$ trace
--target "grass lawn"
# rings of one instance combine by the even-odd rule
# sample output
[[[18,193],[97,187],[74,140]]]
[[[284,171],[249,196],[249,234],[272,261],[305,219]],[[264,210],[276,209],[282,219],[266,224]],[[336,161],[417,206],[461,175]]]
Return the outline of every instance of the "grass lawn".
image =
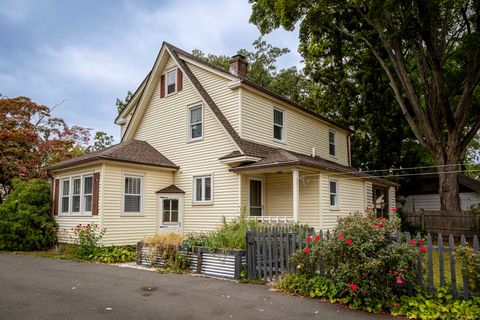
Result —
[[[438,288],[440,285],[440,265],[438,252],[432,252],[433,267],[434,283],[435,288]],[[443,256],[444,266],[445,284],[450,285],[451,281],[450,254],[444,252]],[[456,258],[455,263],[456,274],[457,290],[463,290],[463,284],[461,264]],[[424,283],[425,287],[428,287],[428,256],[425,252],[423,255],[423,263],[422,263]]]
[[[29,256],[34,256],[50,258],[68,260],[79,260],[76,256],[76,252],[78,249],[78,245],[72,244],[60,244],[55,248],[42,251],[27,251],[5,252],[5,253],[26,255]]]

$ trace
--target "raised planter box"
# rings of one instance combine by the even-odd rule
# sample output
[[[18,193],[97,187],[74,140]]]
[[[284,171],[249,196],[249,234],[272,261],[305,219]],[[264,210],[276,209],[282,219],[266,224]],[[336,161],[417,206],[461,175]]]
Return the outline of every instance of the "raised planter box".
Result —
[[[213,250],[203,247],[196,247],[190,251],[181,251],[180,253],[186,255],[189,261],[191,271],[195,273],[201,274],[206,276],[237,280],[240,278],[240,272],[246,265],[246,259],[245,250],[230,250],[226,251],[222,250]],[[165,264],[164,263],[159,253],[152,252],[152,247],[140,241],[137,245],[137,264],[146,266],[161,267]]]

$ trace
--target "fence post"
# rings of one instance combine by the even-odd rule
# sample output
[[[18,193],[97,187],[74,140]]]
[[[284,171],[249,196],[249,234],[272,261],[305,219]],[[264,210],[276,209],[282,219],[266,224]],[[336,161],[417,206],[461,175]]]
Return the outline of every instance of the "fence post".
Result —
[[[444,265],[444,256],[443,251],[444,253],[443,242],[443,237],[441,233],[439,233],[438,236],[438,249],[439,269],[439,273],[440,287],[443,287],[445,284]]]
[[[282,274],[284,271],[284,243],[283,245],[284,239],[284,234],[286,229],[282,226],[281,228],[280,226],[280,269]]]
[[[433,260],[432,253],[433,249],[432,242],[431,234],[429,232],[427,235],[427,251],[428,271],[429,293],[433,294],[435,290],[434,285],[433,266]]]
[[[272,240],[273,238],[273,250],[274,270],[275,278],[278,282],[279,273],[278,275],[279,270],[278,265],[278,252],[277,239],[278,235],[277,231],[277,227],[275,226],[273,229]]]
[[[458,294],[457,290],[456,277],[455,262],[454,253],[455,249],[454,238],[452,234],[450,234],[449,239],[450,260],[450,266],[451,280],[452,294],[454,298],[456,298]]]
[[[469,293],[468,278],[466,274],[464,273],[462,273],[463,283],[463,297],[465,300],[469,299]],[[462,233],[461,238],[461,246],[464,247],[466,246],[466,239],[464,235]]]
[[[247,271],[247,276],[249,280],[253,280],[254,278],[252,265],[254,265],[254,256],[251,249],[253,244],[252,239],[252,231],[248,230],[246,232],[246,251]]]
[[[143,242],[141,241],[139,242],[137,242],[136,262],[138,266],[142,264],[143,246]]]

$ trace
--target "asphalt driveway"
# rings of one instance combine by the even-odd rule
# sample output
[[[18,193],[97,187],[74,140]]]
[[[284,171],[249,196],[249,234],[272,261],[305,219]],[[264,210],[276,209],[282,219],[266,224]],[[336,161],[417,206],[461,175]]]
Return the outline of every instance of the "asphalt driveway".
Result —
[[[0,319],[184,319],[269,319],[273,320],[288,319],[380,319],[388,317],[349,310],[345,308],[315,300],[296,297],[270,291],[268,286],[238,284],[233,282],[183,275],[159,274],[154,272],[104,265],[74,262],[9,254],[0,254]]]

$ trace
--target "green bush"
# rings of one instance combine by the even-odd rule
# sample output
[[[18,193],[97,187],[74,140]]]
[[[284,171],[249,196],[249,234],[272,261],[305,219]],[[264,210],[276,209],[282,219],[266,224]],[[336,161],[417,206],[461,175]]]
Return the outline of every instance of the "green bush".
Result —
[[[111,246],[109,247],[103,247],[97,248],[93,256],[93,260],[108,264],[115,263],[131,262],[136,260],[136,246]]]
[[[391,310],[391,314],[395,316],[406,316],[415,319],[478,319],[480,312],[480,297],[475,297],[469,300],[455,300],[450,292],[449,288],[444,287],[437,290],[436,294],[432,295],[426,292],[420,293],[413,297],[403,296],[398,303],[394,304]]]
[[[239,217],[229,222],[226,221],[225,216],[223,219],[222,225],[215,231],[208,233],[205,239],[204,246],[211,249],[230,250],[241,250],[246,248],[246,231],[258,228],[260,224],[258,222],[249,220],[246,218],[246,214],[243,210]]]
[[[51,214],[51,197],[49,185],[45,180],[35,179],[26,182],[19,179],[14,179],[12,183],[12,191],[6,199],[4,203],[0,204],[0,250],[17,251],[26,251],[39,250],[51,247],[57,243],[57,231],[58,227]]]
[[[338,224],[330,236],[323,239],[312,237],[306,239],[308,248],[304,251],[296,253],[292,258],[291,262],[297,265],[299,272],[308,276],[314,277],[318,261],[322,262],[326,276],[333,281],[335,288],[341,288],[337,297],[346,303],[372,311],[379,311],[388,307],[394,297],[399,296],[406,292],[406,283],[413,283],[416,274],[415,269],[417,246],[409,243],[398,243],[389,237],[399,230],[399,218],[388,220],[381,218],[377,218],[371,213],[356,213],[347,217],[339,219]]]
[[[478,292],[480,288],[480,252],[474,252],[471,247],[463,246],[458,246],[455,251],[455,256],[459,258],[461,264],[462,274],[468,278],[469,282],[469,289],[474,292]]]

